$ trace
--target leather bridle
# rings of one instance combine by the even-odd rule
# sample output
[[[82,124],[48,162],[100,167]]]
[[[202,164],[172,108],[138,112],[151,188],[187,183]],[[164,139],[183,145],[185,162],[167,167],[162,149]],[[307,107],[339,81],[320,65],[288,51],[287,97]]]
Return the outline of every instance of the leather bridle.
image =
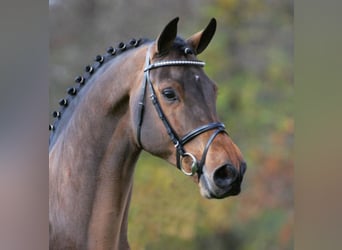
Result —
[[[209,148],[216,136],[220,133],[227,133],[224,124],[219,122],[215,122],[204,125],[193,130],[181,138],[176,133],[170,124],[160,105],[150,78],[149,72],[154,69],[161,67],[172,66],[198,66],[202,67],[206,64],[202,61],[184,60],[158,61],[152,64],[150,62],[150,49],[148,49],[146,57],[143,82],[142,83],[142,94],[139,102],[137,136],[137,140],[140,147],[143,148],[141,142],[141,130],[143,119],[145,103],[146,89],[147,83],[151,94],[150,97],[152,102],[159,117],[163,123],[170,138],[176,149],[177,166],[185,175],[192,176],[196,173],[200,176],[204,165]],[[215,130],[213,134],[212,134],[207,143],[203,152],[201,160],[198,162],[195,156],[184,149],[184,145],[192,140],[199,135],[210,130]],[[183,160],[188,157],[192,160],[191,168],[191,172],[187,172],[183,167]]]

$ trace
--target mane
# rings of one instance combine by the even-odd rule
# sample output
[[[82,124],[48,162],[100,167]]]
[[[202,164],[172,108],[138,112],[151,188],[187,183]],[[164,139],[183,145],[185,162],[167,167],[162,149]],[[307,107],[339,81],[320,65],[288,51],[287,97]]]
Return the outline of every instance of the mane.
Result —
[[[173,47],[174,49],[183,51],[185,47],[188,47],[189,46],[184,39],[178,36],[177,36],[175,40],[174,39]]]
[[[151,42],[151,40],[144,38],[139,39],[132,39],[127,43],[121,42],[115,47],[112,46],[108,47],[105,54],[96,56],[93,63],[85,66],[85,71],[83,74],[76,76],[74,80],[75,84],[67,89],[67,96],[59,100],[59,104],[60,108],[52,113],[54,120],[52,124],[49,124],[50,136],[49,141],[50,147],[55,137],[60,134],[55,132],[60,121],[66,117],[62,117],[63,113],[65,113],[67,108],[73,103],[72,102],[82,89],[87,83],[91,83],[92,76],[98,71],[119,55],[127,51],[131,50],[149,42]],[[188,45],[184,39],[178,36],[177,36],[173,44],[173,49],[181,51],[184,51],[184,48],[188,47]]]
[[[67,89],[67,96],[59,100],[59,104],[60,108],[52,113],[54,120],[52,124],[49,124],[50,136],[49,143],[51,147],[52,140],[60,133],[54,133],[58,127],[58,125],[62,118],[62,115],[71,104],[77,95],[88,82],[90,83],[93,75],[100,69],[105,65],[106,65],[115,58],[125,52],[131,50],[151,41],[148,39],[141,38],[139,39],[132,39],[127,43],[121,42],[115,47],[112,46],[108,47],[105,54],[96,56],[93,63],[85,66],[85,72],[75,77],[75,84]]]

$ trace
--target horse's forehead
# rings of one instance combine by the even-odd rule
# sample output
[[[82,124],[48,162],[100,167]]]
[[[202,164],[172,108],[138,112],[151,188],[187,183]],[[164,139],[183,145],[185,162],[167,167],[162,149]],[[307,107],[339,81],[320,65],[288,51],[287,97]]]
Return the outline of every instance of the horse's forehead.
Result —
[[[208,82],[209,85],[210,80],[202,69],[198,67],[182,67],[176,66],[178,67],[170,67],[162,69],[161,73],[159,74],[160,80],[169,79],[178,82],[182,84],[183,83],[193,83],[197,85],[200,85],[200,83]]]

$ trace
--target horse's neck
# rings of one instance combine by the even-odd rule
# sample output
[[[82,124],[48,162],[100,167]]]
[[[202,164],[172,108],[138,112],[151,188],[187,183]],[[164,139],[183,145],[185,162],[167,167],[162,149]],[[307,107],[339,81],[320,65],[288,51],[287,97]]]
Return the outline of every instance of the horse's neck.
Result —
[[[108,149],[102,159],[97,177],[98,181],[92,208],[92,214],[89,222],[88,239],[89,249],[111,249],[115,246],[119,249],[124,249],[124,245],[128,246],[127,241],[127,218],[132,188],[132,178],[134,170],[134,166],[138,157],[138,151],[130,149],[131,145],[125,141],[123,137],[128,138],[125,134],[126,125],[124,121],[118,126],[120,127],[114,135],[108,146]]]
[[[53,226],[52,231],[55,235],[57,241],[62,241],[66,242],[76,249],[111,249],[114,245],[124,250],[120,246],[126,244],[127,219],[134,168],[139,152],[130,150],[131,145],[125,138],[123,131],[125,128],[124,122],[119,122],[118,126],[122,129],[116,129],[109,143],[106,151],[99,150],[89,145],[89,149],[92,148],[98,155],[91,156],[90,150],[81,158],[82,153],[74,151],[85,147],[74,145],[76,146],[69,145],[57,154],[53,149],[50,160],[50,181],[56,179],[50,184],[55,186],[50,188],[50,219]],[[99,165],[93,165],[95,161],[99,161]],[[86,242],[88,247],[83,246]]]
[[[132,180],[134,169],[140,150],[135,146],[131,136],[132,132],[129,127],[131,117],[129,113],[129,99],[127,74],[125,80],[116,77],[117,82],[113,82],[112,77],[104,75],[98,80],[97,85],[89,86],[88,92],[75,109],[70,120],[59,135],[50,151],[50,204],[51,244],[57,248],[84,249],[124,249],[127,245],[126,233],[127,229],[127,216],[132,186]],[[121,98],[113,98],[114,94]],[[121,75],[117,72],[110,72],[116,74]],[[116,70],[124,70],[122,67]]]

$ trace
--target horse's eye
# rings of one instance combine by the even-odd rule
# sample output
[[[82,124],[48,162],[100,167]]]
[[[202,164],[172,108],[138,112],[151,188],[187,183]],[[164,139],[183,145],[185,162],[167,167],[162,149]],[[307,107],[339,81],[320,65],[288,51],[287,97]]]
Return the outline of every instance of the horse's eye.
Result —
[[[162,91],[163,96],[167,98],[168,100],[173,101],[177,100],[177,96],[175,91],[174,90],[170,88],[167,88]]]

